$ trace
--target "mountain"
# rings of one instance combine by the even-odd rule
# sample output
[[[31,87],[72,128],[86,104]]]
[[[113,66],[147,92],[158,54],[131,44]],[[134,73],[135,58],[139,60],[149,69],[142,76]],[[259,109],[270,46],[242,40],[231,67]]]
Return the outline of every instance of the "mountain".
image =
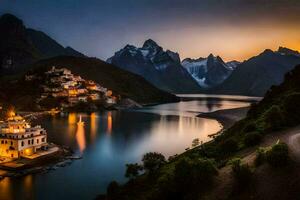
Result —
[[[228,78],[228,77],[233,71],[239,63],[240,62],[234,61],[233,61],[226,63],[218,56],[215,57],[212,53],[207,58],[203,58],[195,59],[187,58],[182,61],[182,66],[184,66],[191,75],[197,82],[202,88],[210,88],[218,85]]]
[[[294,65],[300,64],[300,57],[298,52],[291,50],[287,48],[280,47],[278,51],[266,50],[257,56],[253,57],[246,61],[238,65],[236,69],[232,73],[221,85],[214,88],[208,91],[212,93],[225,94],[246,95],[257,96],[263,96],[269,88],[273,85],[277,85],[283,82],[284,74],[293,69]]]
[[[5,14],[0,17],[0,74],[8,74],[22,71],[26,70],[26,65],[30,64],[36,61],[41,59],[48,58],[60,55],[81,56],[79,57],[85,56],[70,47],[65,48],[59,44],[54,40],[42,32],[31,29],[26,28],[21,20],[13,15],[9,14]]]
[[[74,56],[83,57],[84,55],[82,54],[70,47],[64,47],[58,43],[50,37],[44,33],[40,31],[37,31],[33,29],[27,29],[26,32],[33,45],[36,47],[43,57],[44,58],[54,57],[59,55]]]
[[[156,103],[171,102],[179,100],[176,96],[163,91],[155,87],[148,82],[143,78],[138,75],[129,72],[121,69],[117,67],[95,58],[80,57],[66,56],[60,56],[52,58],[39,61],[32,65],[29,73],[36,72],[44,72],[49,69],[53,66],[66,68],[72,71],[75,75],[79,75],[83,78],[89,80],[93,80],[98,83],[102,86],[107,88],[115,92],[116,94],[121,95],[122,98],[129,98],[141,104],[151,104]],[[8,91],[19,93],[24,92],[24,89],[13,89]],[[1,91],[7,91],[6,86],[9,87],[10,86],[1,84],[6,89]],[[17,94],[22,97],[26,94]],[[16,95],[5,95],[12,97]],[[22,85],[19,86],[22,88]]]
[[[179,93],[195,93],[200,91],[200,88],[195,80],[191,76],[186,69],[181,66],[179,54],[168,50],[165,51],[154,41],[150,39],[144,42],[143,46],[139,48],[132,45],[126,45],[124,48],[117,52],[110,58],[106,61],[128,71],[138,74],[142,76],[147,80],[159,88],[170,92]]]

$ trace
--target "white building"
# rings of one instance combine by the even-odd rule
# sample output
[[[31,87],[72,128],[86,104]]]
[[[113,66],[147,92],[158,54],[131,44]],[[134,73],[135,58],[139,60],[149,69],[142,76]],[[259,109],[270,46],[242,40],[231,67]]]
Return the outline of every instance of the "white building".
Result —
[[[41,126],[37,126],[33,127],[20,116],[14,116],[4,122],[0,122],[0,157],[4,157],[17,158],[24,156],[29,156],[37,152],[37,150],[44,149],[47,147],[47,134],[45,130]]]

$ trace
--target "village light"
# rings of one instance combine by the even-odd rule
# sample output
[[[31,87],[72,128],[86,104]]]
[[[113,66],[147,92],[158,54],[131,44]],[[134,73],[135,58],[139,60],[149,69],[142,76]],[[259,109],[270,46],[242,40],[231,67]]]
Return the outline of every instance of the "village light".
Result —
[[[25,149],[25,154],[28,155],[30,154],[30,150],[29,149]]]
[[[14,117],[15,115],[15,114],[14,110],[12,110],[8,112],[8,117]]]

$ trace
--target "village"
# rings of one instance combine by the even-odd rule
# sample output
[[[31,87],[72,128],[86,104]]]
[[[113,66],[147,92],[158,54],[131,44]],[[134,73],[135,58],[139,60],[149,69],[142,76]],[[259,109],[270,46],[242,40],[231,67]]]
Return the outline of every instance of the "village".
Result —
[[[12,105],[11,107],[0,105],[1,116],[0,121],[0,177],[7,176],[6,170],[14,170],[26,168],[34,163],[39,163],[42,159],[57,157],[56,160],[64,160],[67,154],[69,160],[73,159],[71,151],[55,144],[47,142],[47,131],[39,125],[32,126],[29,119],[36,117],[39,115],[52,114],[52,110],[47,109],[46,111],[27,113],[25,112],[21,115],[16,114]],[[59,112],[66,110],[75,106],[81,103],[92,104],[95,102],[100,102],[104,105],[108,106],[115,105],[120,98],[113,95],[112,91],[98,84],[91,80],[86,80],[79,76],[74,75],[71,71],[65,68],[56,68],[54,65],[51,69],[38,75],[36,74],[29,74],[25,75],[25,81],[29,81],[40,80],[43,84],[40,85],[41,91],[40,96],[36,101],[40,103],[49,98],[54,99],[59,103],[59,107],[54,108]],[[82,123],[80,117],[79,125]],[[33,169],[31,166],[29,169]]]
[[[54,66],[48,71],[43,74],[44,78],[43,83],[40,87],[42,88],[42,92],[40,98],[37,99],[37,103],[43,105],[49,98],[56,99],[59,104],[59,109],[64,110],[73,107],[81,103],[94,103],[96,102],[106,106],[107,107],[111,106],[117,103],[119,97],[113,95],[113,91],[103,87],[91,80],[86,80],[79,76],[74,75],[71,71],[65,68],[57,68]],[[32,75],[26,75],[25,78],[26,81],[31,81],[35,79],[41,78],[34,74]]]
[[[82,157],[74,156],[72,151],[68,148],[49,142],[47,136],[47,130],[40,125],[32,125],[29,120],[22,116],[17,114],[12,110],[3,110],[4,108],[0,106],[1,115],[0,122],[0,180],[6,177],[16,177],[23,176],[27,174],[37,173],[50,171],[71,164],[71,161],[75,159],[80,159]],[[2,116],[4,112],[5,117]]]

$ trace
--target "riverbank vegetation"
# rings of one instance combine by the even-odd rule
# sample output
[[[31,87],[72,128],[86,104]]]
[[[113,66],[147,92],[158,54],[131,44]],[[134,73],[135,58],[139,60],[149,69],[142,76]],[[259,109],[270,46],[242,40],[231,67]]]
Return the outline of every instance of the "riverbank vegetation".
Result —
[[[279,188],[265,179],[276,181],[280,180],[280,186],[291,179],[294,179],[290,174],[297,177],[294,163],[289,161],[289,151],[287,145],[279,141],[272,145],[265,148],[259,148],[260,143],[267,137],[277,131],[300,124],[300,66],[295,66],[297,67],[286,75],[284,83],[278,86],[273,86],[266,94],[262,101],[251,106],[246,118],[238,122],[222,134],[218,136],[212,141],[201,145],[171,159],[153,170],[150,176],[148,171],[134,178],[124,185],[119,185],[113,192],[109,189],[106,196],[99,196],[99,199],[137,199],[141,200],[168,199],[216,199],[216,194],[227,194],[217,198],[222,199],[249,199],[264,191],[258,188],[259,185],[266,191],[277,193],[273,188]],[[257,150],[254,163],[249,162],[248,155],[254,154]],[[270,174],[278,174],[280,178],[269,177]],[[290,195],[289,197],[294,194],[285,192],[277,195]],[[232,182],[239,183],[229,186]],[[295,189],[295,186],[288,189]],[[291,173],[287,173],[290,169]]]

